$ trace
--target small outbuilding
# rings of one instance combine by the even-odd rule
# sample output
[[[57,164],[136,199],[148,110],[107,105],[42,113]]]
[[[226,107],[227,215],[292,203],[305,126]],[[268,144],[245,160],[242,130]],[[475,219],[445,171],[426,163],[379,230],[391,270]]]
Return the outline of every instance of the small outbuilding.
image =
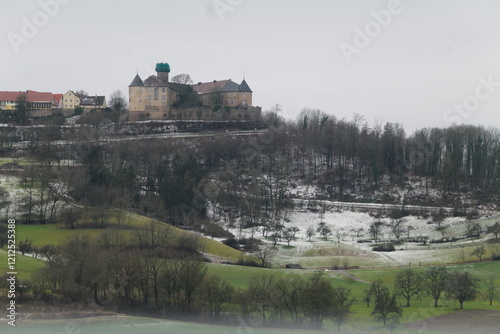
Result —
[[[304,269],[298,264],[286,264],[286,269]]]

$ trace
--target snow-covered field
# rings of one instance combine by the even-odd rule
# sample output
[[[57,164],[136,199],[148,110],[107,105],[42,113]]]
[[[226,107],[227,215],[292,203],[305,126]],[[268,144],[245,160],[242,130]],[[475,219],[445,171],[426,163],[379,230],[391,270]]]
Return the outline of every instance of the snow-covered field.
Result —
[[[8,197],[7,199],[10,204],[4,206],[0,212],[0,217],[4,217],[9,215],[9,213],[16,212],[23,196],[24,195],[23,191],[19,186],[21,180],[17,177],[4,175],[0,174],[0,186],[4,188],[8,193]]]
[[[402,243],[396,246],[396,252],[374,252],[370,249],[374,246],[372,242],[358,243],[358,240],[374,240],[369,233],[370,224],[379,220],[368,213],[345,210],[332,209],[323,211],[320,207],[297,208],[285,214],[286,219],[282,222],[286,228],[297,227],[296,239],[291,241],[289,247],[284,239],[277,243],[276,252],[273,262],[280,265],[291,263],[298,263],[305,267],[357,266],[366,267],[422,265],[459,262],[465,259],[470,259],[470,248],[478,245],[482,241],[468,239],[449,243],[436,244],[432,243],[425,245],[416,242]],[[429,240],[436,240],[445,237],[458,237],[465,234],[468,222],[462,217],[447,217],[441,224],[441,229],[437,231],[437,225],[432,221],[432,217],[410,216],[403,218],[405,231],[410,227],[410,238],[421,236],[427,236]],[[381,218],[382,228],[379,243],[396,240],[389,227],[390,218]],[[331,229],[332,233],[326,240],[316,231],[320,222],[324,222]],[[479,222],[484,229],[500,218],[494,216],[490,218],[483,218],[473,222]],[[311,225],[316,233],[309,242],[306,232]],[[240,236],[249,238],[252,234],[247,228]],[[260,231],[253,235],[268,243],[273,243],[263,238]],[[240,235],[238,227],[229,229],[236,236]],[[406,237],[406,231],[402,238]],[[484,238],[492,237],[489,235]]]

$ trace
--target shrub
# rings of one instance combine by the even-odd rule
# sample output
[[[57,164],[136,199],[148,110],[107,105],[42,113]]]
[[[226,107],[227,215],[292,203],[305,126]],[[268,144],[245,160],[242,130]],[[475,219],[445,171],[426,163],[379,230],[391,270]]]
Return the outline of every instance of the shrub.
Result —
[[[231,239],[229,238],[234,238],[233,234],[231,232],[227,231],[222,227],[219,225],[215,223],[209,222],[207,222],[203,224],[201,231],[201,232],[213,238],[226,238]]]
[[[232,237],[223,241],[223,245],[224,244],[237,250],[240,250],[240,247],[237,240],[233,237]]]
[[[184,233],[186,234],[182,234],[177,238],[176,247],[177,248],[183,250],[191,251],[200,252],[204,251],[205,247],[205,245],[202,238],[199,236],[195,234],[189,233]]]
[[[260,263],[255,260],[246,260],[242,258],[240,258],[237,263],[237,265],[243,266],[254,267],[263,267],[261,263]]]
[[[393,244],[382,244],[384,245],[379,245],[372,248],[372,251],[387,252],[391,252],[396,250]]]

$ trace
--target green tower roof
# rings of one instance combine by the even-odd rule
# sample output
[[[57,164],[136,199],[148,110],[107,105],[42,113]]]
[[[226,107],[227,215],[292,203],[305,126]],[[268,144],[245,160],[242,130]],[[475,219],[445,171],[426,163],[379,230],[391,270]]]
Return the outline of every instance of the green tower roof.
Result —
[[[167,63],[160,63],[156,64],[156,72],[170,72],[170,65]]]

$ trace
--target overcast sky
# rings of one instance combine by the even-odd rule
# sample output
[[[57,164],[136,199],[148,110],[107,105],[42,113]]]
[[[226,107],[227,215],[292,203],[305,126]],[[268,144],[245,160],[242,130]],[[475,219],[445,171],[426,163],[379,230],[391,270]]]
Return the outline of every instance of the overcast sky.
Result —
[[[281,104],[285,118],[295,118],[303,108],[319,109],[340,118],[351,119],[356,112],[372,124],[376,121],[402,123],[409,134],[418,128],[432,126],[445,127],[455,122],[500,127],[500,1],[492,0],[167,0],[1,0],[0,8],[2,14],[0,48],[1,62],[0,90],[34,90],[58,93],[81,89],[93,94],[109,96],[116,89],[128,94],[128,86],[138,71],[143,79],[152,74],[155,64],[162,61],[171,64],[172,74],[189,73],[195,82],[230,79],[240,83],[244,75],[254,93],[254,104],[267,110],[277,103]]]

